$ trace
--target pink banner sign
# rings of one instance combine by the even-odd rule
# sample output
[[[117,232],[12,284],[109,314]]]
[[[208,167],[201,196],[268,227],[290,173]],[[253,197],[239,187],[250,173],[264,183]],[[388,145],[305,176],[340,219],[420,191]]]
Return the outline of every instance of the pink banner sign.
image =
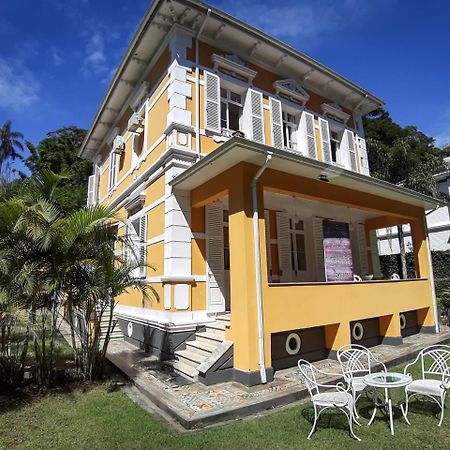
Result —
[[[349,230],[349,226],[347,223],[328,220],[323,220],[323,237],[324,257],[326,281],[353,281],[353,267],[351,243]]]

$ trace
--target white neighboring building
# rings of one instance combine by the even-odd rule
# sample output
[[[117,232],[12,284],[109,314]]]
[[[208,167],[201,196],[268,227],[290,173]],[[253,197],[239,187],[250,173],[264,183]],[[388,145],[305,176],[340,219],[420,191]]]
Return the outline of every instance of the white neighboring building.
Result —
[[[427,221],[429,232],[431,250],[439,250],[441,251],[450,250],[450,200],[445,207],[442,207],[427,214]],[[396,254],[400,253],[396,227],[392,227],[385,229],[381,229],[377,231],[379,242],[379,254],[382,255]],[[450,196],[450,171],[446,171],[435,176],[439,187],[439,191]],[[412,248],[409,225],[405,225],[404,229],[406,250],[408,251]],[[450,156],[444,160],[450,164]]]

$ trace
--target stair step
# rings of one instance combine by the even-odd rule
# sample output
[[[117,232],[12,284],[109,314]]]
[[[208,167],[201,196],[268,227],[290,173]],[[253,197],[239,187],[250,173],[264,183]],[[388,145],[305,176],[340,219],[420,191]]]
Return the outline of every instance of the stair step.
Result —
[[[220,315],[216,316],[216,321],[224,322],[228,322],[228,324],[231,320],[231,315]]]
[[[210,344],[217,344],[224,341],[225,337],[224,333],[221,334],[217,332],[207,331],[201,331],[203,332],[198,332],[196,335],[196,339],[203,342],[207,342]]]
[[[187,378],[191,380],[193,380],[197,377],[198,373],[198,372],[195,367],[188,365],[181,361],[175,360],[171,360],[173,361],[168,361],[167,364],[174,368],[177,372],[181,374]]]
[[[214,351],[216,347],[216,343],[214,341],[214,343],[203,341],[194,340],[192,341],[187,341],[186,344],[186,349],[197,351],[201,352],[204,356],[208,356]]]
[[[200,351],[196,350],[188,349],[176,351],[175,352],[176,359],[182,360],[182,361],[186,360],[186,362],[190,365],[195,364],[193,365],[197,366],[205,360],[207,356],[204,356]]]
[[[206,330],[217,330],[223,332],[225,332],[226,326],[224,322],[222,322],[216,321],[212,323],[208,323],[206,326]]]

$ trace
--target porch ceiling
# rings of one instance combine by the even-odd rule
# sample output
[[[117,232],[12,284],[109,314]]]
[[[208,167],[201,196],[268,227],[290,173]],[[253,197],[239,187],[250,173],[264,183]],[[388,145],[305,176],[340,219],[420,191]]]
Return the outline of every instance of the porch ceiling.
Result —
[[[212,179],[228,169],[242,162],[246,162],[256,165],[262,165],[268,154],[272,154],[272,158],[268,168],[289,174],[315,179],[324,174],[328,179],[330,184],[354,190],[429,210],[441,206],[445,206],[444,202],[405,188],[319,161],[311,159],[290,151],[279,149],[234,137],[211,153],[197,162],[183,173],[173,179],[170,184],[175,188],[190,191]]]

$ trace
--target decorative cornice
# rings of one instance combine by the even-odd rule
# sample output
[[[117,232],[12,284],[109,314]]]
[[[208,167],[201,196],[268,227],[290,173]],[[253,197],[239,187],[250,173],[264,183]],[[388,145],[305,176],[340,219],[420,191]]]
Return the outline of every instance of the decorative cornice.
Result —
[[[132,198],[123,205],[124,207],[127,211],[131,211],[143,207],[145,203],[146,195],[145,193],[141,193]]]
[[[253,70],[246,66],[244,62],[238,57],[234,55],[221,56],[213,53],[212,59],[215,69],[225,69],[226,72],[239,78],[244,78],[251,83],[257,74],[257,72]]]
[[[283,80],[278,80],[273,83],[273,85],[277,95],[283,96],[295,101],[302,103],[303,105],[309,100],[310,96],[296,80],[292,79],[285,79]]]
[[[323,103],[321,106],[322,110],[324,114],[341,120],[345,123],[347,122],[350,117],[350,115],[343,111],[341,107],[338,104],[334,103],[330,104],[328,103]]]

